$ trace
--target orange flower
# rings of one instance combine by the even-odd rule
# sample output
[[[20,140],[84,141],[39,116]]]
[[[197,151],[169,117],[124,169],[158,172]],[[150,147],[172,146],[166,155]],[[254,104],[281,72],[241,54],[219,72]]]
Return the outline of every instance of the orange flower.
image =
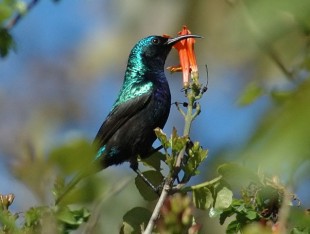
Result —
[[[184,88],[188,88],[189,84],[190,75],[194,76],[198,76],[198,68],[195,55],[194,48],[195,39],[194,38],[190,38],[179,41],[173,47],[177,50],[178,50],[180,61],[180,65],[178,66],[174,66],[166,68],[172,72],[176,72],[181,71],[183,72],[183,84]],[[178,34],[179,36],[184,35],[188,35],[192,33],[188,30],[187,26],[184,25],[182,29]]]

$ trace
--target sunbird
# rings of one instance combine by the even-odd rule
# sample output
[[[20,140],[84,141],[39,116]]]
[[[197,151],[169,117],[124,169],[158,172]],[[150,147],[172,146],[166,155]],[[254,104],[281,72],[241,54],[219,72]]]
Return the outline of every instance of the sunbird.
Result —
[[[129,56],[122,86],[117,99],[108,115],[101,126],[94,140],[94,144],[98,148],[97,155],[94,161],[99,165],[100,169],[106,168],[112,165],[117,165],[129,160],[131,168],[140,175],[148,185],[149,183],[138,170],[137,156],[144,158],[149,156],[152,149],[152,145],[156,138],[154,130],[156,127],[163,128],[169,116],[171,104],[171,94],[164,70],[165,61],[172,48],[177,42],[190,38],[201,38],[197,35],[183,35],[174,38],[170,38],[163,36],[149,36],[138,41],[131,51]],[[56,205],[65,195],[79,180],[85,176],[85,173],[79,173],[67,186],[64,193],[56,199]]]

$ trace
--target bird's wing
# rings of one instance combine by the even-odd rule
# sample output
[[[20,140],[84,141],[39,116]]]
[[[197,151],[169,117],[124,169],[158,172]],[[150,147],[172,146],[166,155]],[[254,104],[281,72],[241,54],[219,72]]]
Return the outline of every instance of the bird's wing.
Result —
[[[98,132],[95,138],[94,142],[100,146],[104,146],[106,143],[120,127],[130,119],[138,112],[145,107],[150,100],[152,93],[153,92],[147,92],[147,93],[129,100],[124,103],[120,104],[113,109],[109,114],[106,119],[103,123]]]

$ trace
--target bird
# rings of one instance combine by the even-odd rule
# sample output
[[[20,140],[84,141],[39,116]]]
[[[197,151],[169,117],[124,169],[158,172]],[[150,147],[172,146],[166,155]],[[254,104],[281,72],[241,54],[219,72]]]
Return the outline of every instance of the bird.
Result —
[[[171,95],[169,86],[165,75],[164,68],[166,59],[173,46],[180,41],[189,38],[198,38],[201,36],[189,34],[172,38],[165,36],[158,36],[154,35],[146,37],[137,42],[132,49],[129,55],[123,83],[117,98],[111,110],[106,118],[103,122],[93,142],[97,149],[97,154],[94,161],[99,165],[99,170],[128,161],[132,169],[139,174],[146,183],[149,183],[138,170],[138,164],[137,157],[145,158],[149,156],[152,149],[152,145],[156,139],[154,128],[163,128],[169,116],[171,104]],[[86,173],[82,172],[73,179],[63,194],[55,200],[57,205],[63,197]]]

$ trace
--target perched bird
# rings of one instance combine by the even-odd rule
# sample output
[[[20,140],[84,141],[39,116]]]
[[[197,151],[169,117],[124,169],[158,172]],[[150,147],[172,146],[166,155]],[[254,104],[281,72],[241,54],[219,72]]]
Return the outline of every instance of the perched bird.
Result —
[[[129,161],[132,169],[138,173],[138,167],[137,158],[138,154],[141,158],[147,157],[152,149],[152,145],[156,138],[154,131],[155,127],[163,128],[167,120],[170,111],[171,101],[171,96],[169,86],[164,71],[164,65],[167,57],[174,44],[187,38],[200,37],[196,35],[184,35],[174,38],[170,38],[159,36],[149,36],[139,41],[133,48],[129,56],[123,84],[117,99],[110,112],[101,126],[95,138],[94,143],[98,148],[98,152],[95,161],[100,164],[101,169],[114,165]],[[69,184],[71,188],[85,175],[81,174]],[[63,196],[57,199],[56,204],[58,203]]]

